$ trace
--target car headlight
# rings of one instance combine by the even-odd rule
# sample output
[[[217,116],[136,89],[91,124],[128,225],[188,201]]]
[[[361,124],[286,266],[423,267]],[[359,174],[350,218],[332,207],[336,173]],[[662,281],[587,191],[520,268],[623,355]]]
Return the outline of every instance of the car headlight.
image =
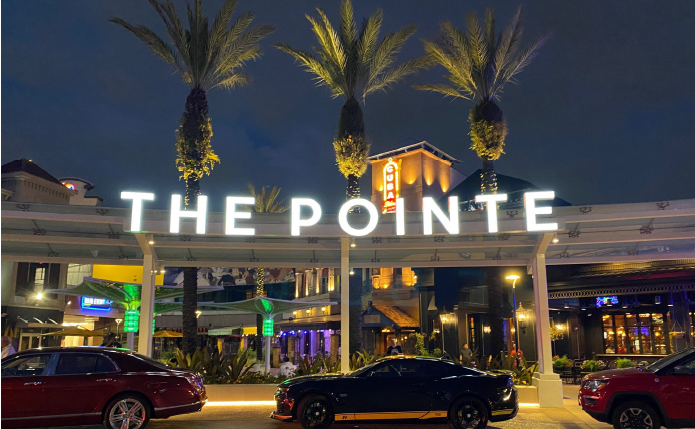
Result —
[[[589,380],[584,383],[584,388],[593,391],[597,391],[602,389],[606,387],[608,383],[608,381],[604,380]]]

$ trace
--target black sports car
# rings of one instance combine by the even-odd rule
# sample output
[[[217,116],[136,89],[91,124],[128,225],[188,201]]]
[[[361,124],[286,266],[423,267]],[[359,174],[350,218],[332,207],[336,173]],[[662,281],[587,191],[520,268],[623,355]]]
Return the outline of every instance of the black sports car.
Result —
[[[277,407],[270,417],[280,420],[290,421],[297,419],[305,429],[326,429],[336,422],[352,422],[356,420],[433,419],[448,419],[456,429],[482,429],[491,421],[502,421],[515,417],[518,411],[518,396],[510,375],[498,375],[460,366],[450,361],[427,358],[389,357],[377,361],[346,375],[324,375],[299,377],[286,381],[279,385],[275,396]]]

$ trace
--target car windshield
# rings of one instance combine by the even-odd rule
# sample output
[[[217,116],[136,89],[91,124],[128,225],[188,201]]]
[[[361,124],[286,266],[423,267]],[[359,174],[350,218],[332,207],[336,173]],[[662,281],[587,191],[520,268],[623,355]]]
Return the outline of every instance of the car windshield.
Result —
[[[366,374],[370,371],[377,365],[382,362],[374,362],[369,364],[350,373],[350,376],[356,377],[360,377]]]
[[[666,367],[687,355],[693,353],[695,353],[695,349],[687,349],[680,352],[675,353],[660,360],[650,365],[643,369],[643,371],[648,372],[655,372]]]

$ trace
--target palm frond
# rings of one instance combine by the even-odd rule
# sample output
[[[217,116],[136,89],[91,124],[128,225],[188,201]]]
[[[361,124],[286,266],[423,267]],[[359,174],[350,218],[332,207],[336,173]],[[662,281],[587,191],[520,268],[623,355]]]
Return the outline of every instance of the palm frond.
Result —
[[[361,30],[357,40],[357,46],[356,46],[358,62],[360,69],[357,74],[361,77],[366,77],[369,73],[369,64],[371,64],[383,20],[383,11],[379,9],[363,22]]]
[[[429,91],[444,94],[442,95],[459,98],[470,99],[470,97],[460,92],[456,89],[448,85],[440,84],[426,84],[422,85],[413,85],[413,88],[424,91]]]
[[[395,60],[396,56],[401,50],[406,41],[414,34],[417,29],[416,25],[410,24],[405,26],[395,33],[388,33],[376,48],[370,66],[370,72],[367,84],[369,85],[370,81],[377,78],[386,68],[391,66]]]
[[[142,41],[150,50],[161,58],[171,66],[178,72],[183,71],[176,52],[169,45],[151,30],[143,26],[136,27],[119,18],[114,17],[109,19],[109,21],[117,24],[127,29]]]
[[[256,190],[255,186],[250,182],[246,184],[250,193],[255,200],[253,211],[257,213],[283,213],[290,209],[290,205],[283,205],[287,198],[287,197],[277,201],[281,190],[281,188],[274,186],[266,193],[267,186],[261,187],[260,192]]]
[[[498,44],[495,51],[494,60],[494,71],[493,86],[500,77],[512,58],[513,55],[517,48],[523,30],[522,23],[521,6],[520,6],[505,29],[500,35]]]
[[[227,89],[233,89],[238,86],[242,86],[248,84],[251,80],[250,75],[244,72],[237,72],[225,76],[220,79],[213,87],[220,86]]]
[[[340,10],[341,23],[340,26],[340,38],[343,46],[348,52],[353,51],[353,45],[356,41],[357,37],[357,27],[354,18],[354,12],[352,4],[349,0],[342,0]]]
[[[528,65],[538,53],[538,51],[545,43],[550,38],[550,33],[538,39],[530,46],[521,52],[505,69],[502,76],[502,82],[506,82],[510,81]],[[499,92],[503,85],[498,84],[495,89],[495,93]]]
[[[393,85],[408,75],[416,74],[421,68],[425,68],[429,66],[433,63],[429,56],[425,56],[399,64],[398,66],[386,71],[377,78],[369,82],[364,89],[363,97],[377,91],[386,91],[386,89],[390,89]]]
[[[293,56],[300,64],[304,66],[307,71],[316,75],[316,81],[319,86],[324,85],[328,86],[332,93],[334,98],[343,95],[343,88],[335,82],[334,77],[326,67],[315,57],[309,52],[292,48],[292,47],[285,43],[275,43],[274,46],[278,49]]]

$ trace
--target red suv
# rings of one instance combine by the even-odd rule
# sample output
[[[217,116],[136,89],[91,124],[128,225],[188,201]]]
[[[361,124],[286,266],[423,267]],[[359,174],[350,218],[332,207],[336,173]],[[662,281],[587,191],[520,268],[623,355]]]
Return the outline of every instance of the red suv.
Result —
[[[598,372],[587,376],[583,379],[579,395],[579,402],[585,412],[600,421],[610,423],[617,429],[658,429],[662,426],[669,428],[695,428],[695,349],[690,348],[666,357],[647,367],[611,370]]]

